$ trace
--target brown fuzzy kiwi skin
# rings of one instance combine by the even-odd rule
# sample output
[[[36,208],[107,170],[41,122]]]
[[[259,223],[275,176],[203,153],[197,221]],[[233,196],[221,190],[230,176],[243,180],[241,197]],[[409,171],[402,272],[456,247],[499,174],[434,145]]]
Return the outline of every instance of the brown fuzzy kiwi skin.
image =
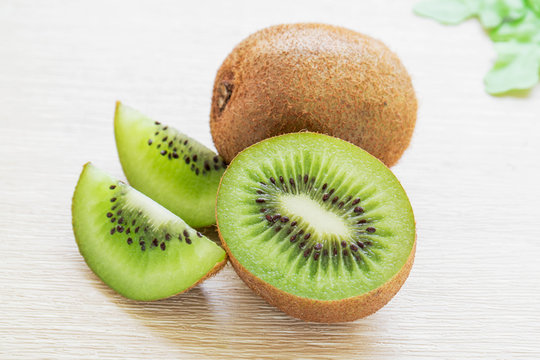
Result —
[[[253,291],[269,303],[291,316],[308,322],[329,323],[350,322],[371,315],[386,305],[399,291],[408,277],[414,262],[416,250],[416,236],[410,253],[405,263],[395,275],[385,283],[367,293],[353,297],[337,300],[320,300],[301,297],[281,290],[264,281],[253,274],[248,270],[234,257],[220,231],[218,213],[217,201],[224,177],[230,167],[228,167],[222,177],[218,188],[216,200],[216,225],[221,244],[226,251],[230,262],[238,275],[246,284]]]
[[[241,150],[266,138],[286,133],[305,130],[323,133],[344,139],[362,148],[381,160],[388,166],[394,165],[408,146],[415,126],[417,109],[417,101],[410,77],[398,57],[380,41],[345,28],[322,24],[305,23],[272,26],[256,32],[237,45],[224,61],[217,73],[213,90],[210,123],[214,143],[220,155],[228,162]]]

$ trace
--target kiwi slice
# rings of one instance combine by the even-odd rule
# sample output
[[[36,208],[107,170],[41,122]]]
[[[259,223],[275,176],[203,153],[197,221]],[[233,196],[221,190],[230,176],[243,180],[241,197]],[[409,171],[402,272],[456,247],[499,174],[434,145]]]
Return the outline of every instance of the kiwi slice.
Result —
[[[88,162],[84,167],[74,193],[72,205],[72,219],[75,238],[81,254],[92,271],[114,290],[126,297],[137,300],[156,300],[184,292],[221,269],[226,264],[226,253],[222,248],[189,226],[181,219],[140,192],[108,175]]]
[[[235,270],[248,285],[269,302],[291,315],[308,321],[327,322],[350,321],[371,314],[386,304],[397,292],[409,274],[414,258],[416,240],[414,215],[406,193],[392,172],[380,161],[355,145],[330,136],[306,132],[289,134],[267,139],[244,150],[231,162],[222,179],[217,198],[217,219],[220,236]]]
[[[215,199],[220,178],[226,168],[226,164],[221,157],[197,141],[164,124],[153,120],[133,109],[117,102],[114,125],[116,141],[120,161],[127,179],[132,186],[167,208],[181,218],[192,227],[202,227],[211,225],[215,223]]]

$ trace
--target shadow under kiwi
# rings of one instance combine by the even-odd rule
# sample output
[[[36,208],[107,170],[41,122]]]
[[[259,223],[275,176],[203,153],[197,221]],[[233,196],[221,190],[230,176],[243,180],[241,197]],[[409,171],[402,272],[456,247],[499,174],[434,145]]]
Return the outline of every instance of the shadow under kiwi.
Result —
[[[188,353],[206,358],[221,359],[226,355],[233,358],[326,358],[333,357],[356,358],[373,353],[373,348],[381,340],[370,334],[380,334],[378,327],[384,325],[368,318],[349,323],[330,324],[310,323],[293,318],[270,305],[250,290],[236,274],[231,265],[227,264],[224,269],[215,276],[187,292],[170,298],[151,302],[138,302],[121,297],[104,285],[105,291],[110,292],[110,299],[120,308],[159,336],[171,340],[179,349],[183,349]],[[199,230],[214,241],[219,241],[216,229],[213,227]],[[96,277],[92,272],[89,276]]]

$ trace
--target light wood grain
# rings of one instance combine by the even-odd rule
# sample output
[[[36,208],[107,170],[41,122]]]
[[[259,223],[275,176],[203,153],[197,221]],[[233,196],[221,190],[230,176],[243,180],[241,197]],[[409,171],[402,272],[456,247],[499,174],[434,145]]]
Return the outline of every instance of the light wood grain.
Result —
[[[0,221],[2,233],[0,244],[0,359],[145,358],[398,358],[540,359],[540,220],[540,90],[538,86],[527,96],[495,98],[484,93],[481,79],[495,58],[491,43],[474,20],[457,27],[445,27],[413,15],[411,9],[415,1],[224,1],[220,2],[138,1],[0,1]],[[122,178],[111,129],[114,101],[118,99],[177,127],[212,147],[208,122],[211,88],[216,69],[235,44],[253,31],[274,23],[316,21],[342,25],[378,37],[398,53],[411,73],[420,103],[418,124],[411,146],[394,170],[411,198],[418,223],[418,251],[412,273],[401,292],[382,310],[368,318],[352,323],[332,325],[310,324],[287,317],[254,295],[238,278],[229,265],[215,277],[186,294],[153,303],[137,303],[120,297],[100,282],[87,267],[78,252],[71,230],[70,205],[72,192],[83,163],[88,160]]]

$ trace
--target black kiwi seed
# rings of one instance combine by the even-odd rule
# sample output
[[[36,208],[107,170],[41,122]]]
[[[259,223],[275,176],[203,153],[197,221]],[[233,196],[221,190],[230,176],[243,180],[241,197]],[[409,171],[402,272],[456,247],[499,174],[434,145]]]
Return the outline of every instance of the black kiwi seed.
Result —
[[[185,158],[185,163],[188,164],[190,163],[190,158],[188,157]]]
[[[218,156],[214,156],[213,159],[213,160],[216,164],[219,160]]]
[[[289,220],[289,218],[285,216],[281,217],[281,222],[283,223],[287,223]]]
[[[151,145],[153,143],[152,139],[149,139],[148,141],[148,145]]]
[[[167,141],[168,137],[166,135],[162,140],[163,142]]]
[[[124,223],[124,219],[122,216],[120,219],[119,217],[118,224],[120,224]]]
[[[273,222],[273,219],[271,215],[267,214],[265,217],[269,222]]]
[[[327,183],[324,183],[322,187],[322,190],[325,190],[327,187]]]
[[[128,234],[130,234],[131,231],[130,228],[127,228],[125,233]]]
[[[133,219],[131,224],[133,225],[131,226],[135,225],[136,221],[137,220]]]
[[[279,179],[281,183],[284,183],[284,179],[283,176],[279,176]]]
[[[323,251],[323,256],[328,256],[328,251],[329,250],[325,249]]]
[[[282,228],[281,226],[277,226],[275,229],[275,232],[279,232]]]
[[[116,214],[119,216],[122,214],[122,209],[118,210]]]
[[[338,208],[342,208],[344,206],[344,202],[342,201],[338,204]]]
[[[365,229],[367,230],[366,231],[369,233],[373,233],[377,230],[373,227],[369,227]]]
[[[183,234],[187,239],[189,237],[189,233],[186,228],[185,230],[184,228],[183,233]]]
[[[332,203],[333,204],[335,204],[339,198],[337,196],[333,198]]]
[[[165,236],[165,240],[169,241],[171,239],[171,235],[167,233]]]
[[[319,252],[315,252],[313,256],[313,258],[316,262],[317,261],[320,255],[320,254]]]
[[[155,132],[155,136],[159,135],[159,131],[157,132]]]
[[[163,249],[163,252],[166,248],[166,244],[163,242],[161,242],[160,247],[162,251]]]
[[[205,160],[204,165],[205,170],[209,171],[210,170],[210,166],[207,160],[206,162]]]
[[[370,241],[365,241],[365,245],[368,246],[372,245],[372,242]]]
[[[130,245],[134,242],[133,241],[131,237],[127,239],[127,244]]]
[[[192,171],[195,169],[195,164],[192,164],[190,168]]]
[[[154,238],[151,244],[152,247],[156,247],[158,245],[158,241],[157,238]]]
[[[143,242],[140,246],[141,246],[141,250],[144,251],[146,250],[146,246]]]
[[[276,184],[276,182],[274,178],[272,177],[269,178],[269,179],[271,183]]]
[[[266,212],[267,209],[263,208],[261,208],[260,211],[262,213]]]
[[[290,177],[289,182],[294,188],[295,184],[294,179],[292,178],[291,179]]]
[[[174,159],[178,159],[179,157],[179,156],[175,151],[174,153],[173,151],[172,156]]]
[[[358,221],[357,224],[363,224],[367,223],[367,220],[366,219],[362,219]]]
[[[198,159],[197,153],[196,155],[195,153],[192,157],[193,162],[196,162]]]
[[[163,129],[163,130],[167,130],[168,128],[168,126],[164,126]]]
[[[173,143],[173,141],[170,141],[168,144],[169,147],[172,147]]]
[[[317,243],[314,247],[316,250],[320,250],[321,249],[323,245],[321,243]]]
[[[291,226],[296,226],[297,225],[297,221],[292,221],[291,224]]]
[[[325,193],[322,198],[323,201],[327,201],[329,197],[329,194],[327,193]]]
[[[111,219],[111,223],[112,223],[116,222],[116,218],[114,217],[112,218]]]
[[[158,150],[161,146],[161,144],[158,144],[156,148],[158,148]]]
[[[309,234],[308,232],[304,237],[305,240],[308,240],[311,236],[310,232]]]
[[[364,211],[365,210],[361,207],[355,207],[354,210],[355,213],[363,213]]]
[[[185,240],[187,244],[191,244],[192,242],[190,238],[188,237],[187,236]]]
[[[345,248],[342,253],[343,253],[343,256],[348,256],[348,252]]]
[[[110,212],[109,212],[105,215],[109,218],[113,216],[114,215]]]
[[[167,151],[165,150],[161,150],[160,153],[162,156],[167,154]]]
[[[119,233],[122,233],[124,229],[123,226],[119,225],[118,225],[116,229]]]
[[[331,189],[329,192],[329,195],[332,195],[334,193],[335,189]]]
[[[110,184],[109,189],[114,190],[116,187],[116,185],[111,185]]]
[[[360,198],[355,198],[357,199],[353,200],[352,205],[355,205],[359,203],[360,202]]]
[[[280,214],[279,214],[277,214],[272,217],[272,221],[274,221],[274,222],[282,217],[281,216]]]
[[[302,228],[298,233],[298,235],[302,235],[304,232],[304,231]]]
[[[350,246],[351,251],[352,251],[356,252],[358,249],[358,247],[356,245],[352,244]]]
[[[305,256],[303,257],[308,257],[311,253],[312,249],[310,248],[309,248],[305,250],[303,255]]]
[[[135,233],[138,233],[140,228],[141,227],[136,227],[135,229]]]
[[[196,175],[199,175],[199,170],[197,167],[195,170]]]
[[[114,202],[118,199],[114,197],[109,200],[112,202]]]
[[[161,123],[157,121],[155,121],[155,125],[160,125]]]
[[[363,242],[359,241],[357,241],[357,245],[362,249],[365,248],[365,244]]]
[[[219,170],[219,165],[214,165],[214,169],[217,170]]]
[[[110,234],[113,235],[115,233],[116,229],[114,226],[110,231]]]
[[[202,238],[203,235],[199,232],[196,232],[196,235],[201,238]]]
[[[346,247],[347,246],[347,242],[345,241],[341,241],[341,245],[342,247]]]
[[[265,193],[261,190],[260,190],[255,191],[259,194],[263,194]]]
[[[302,242],[299,244],[299,248],[303,248],[306,244],[306,242]]]
[[[257,198],[256,201],[258,203],[264,203],[265,201],[265,199],[261,198]]]
[[[172,156],[170,152],[167,156],[169,160],[170,160]]]
[[[290,238],[290,241],[291,243],[296,241],[297,234],[296,236],[296,234],[294,235]]]
[[[303,179],[305,184],[306,183],[307,183],[309,178],[307,174],[303,176],[305,177]]]
[[[333,247],[333,256],[337,256],[337,248],[335,247]]]

